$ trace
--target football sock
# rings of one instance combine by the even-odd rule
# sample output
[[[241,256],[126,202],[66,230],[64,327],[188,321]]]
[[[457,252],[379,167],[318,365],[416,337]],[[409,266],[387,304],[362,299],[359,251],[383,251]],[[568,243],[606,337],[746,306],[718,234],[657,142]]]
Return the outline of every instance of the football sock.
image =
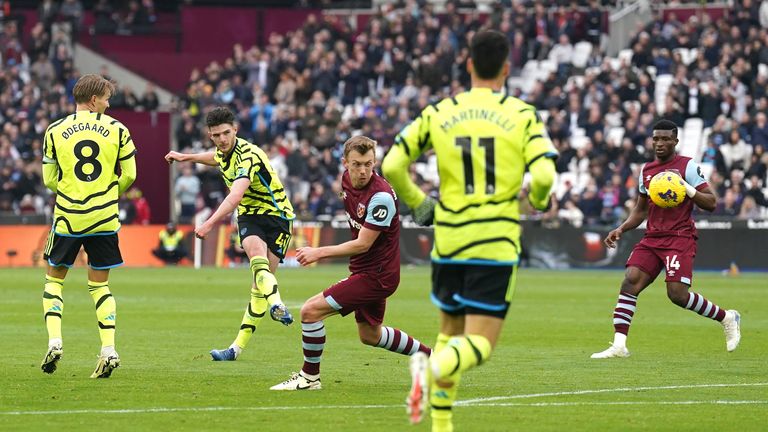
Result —
[[[614,310],[613,321],[615,332],[613,345],[618,346],[626,346],[626,338],[636,309],[637,297],[626,293],[619,293],[617,304]]]
[[[688,301],[685,308],[694,311],[700,315],[720,322],[725,318],[726,312],[718,306],[705,298],[704,296],[694,292],[688,292]]]
[[[114,347],[115,343],[116,303],[109,289],[108,281],[100,282],[95,282],[88,280],[88,286],[89,292],[95,304],[99,330],[102,347]]]
[[[302,346],[304,359],[304,363],[302,369],[303,375],[310,378],[319,375],[320,371],[320,362],[326,338],[326,334],[323,320],[316,322],[302,322]]]
[[[266,312],[267,306],[267,302],[262,293],[256,287],[252,286],[251,291],[251,299],[246,308],[239,331],[233,345],[238,347],[237,353],[239,356],[239,350],[244,349]]]
[[[439,384],[430,373],[429,387],[430,394],[429,399],[431,409],[430,414],[432,421],[432,431],[452,431],[452,406],[456,399],[461,376],[461,372],[457,372],[448,378],[441,379]],[[447,346],[451,336],[439,332],[433,351],[435,355],[440,352]]]
[[[382,326],[381,329],[381,336],[376,346],[394,352],[407,355],[412,355],[419,351],[424,352],[428,357],[432,351],[428,346],[424,345],[418,340],[410,336],[403,331],[392,327]]]
[[[62,316],[64,307],[62,294],[63,284],[64,280],[45,275],[46,282],[44,287],[43,300],[44,319],[47,328],[49,339],[49,343],[56,340],[60,341],[62,337],[61,328]]]
[[[489,340],[483,336],[479,335],[464,335],[451,337],[447,346],[430,358],[430,363],[433,376],[438,380],[446,378],[451,376],[458,372],[462,372],[468,370],[485,361],[489,358],[492,350],[491,345]]]
[[[270,306],[283,303],[279,292],[276,277],[269,271],[269,261],[266,257],[255,256],[250,261],[250,267],[253,274],[253,279],[258,289],[263,295]]]
[[[432,352],[436,353],[440,351],[447,345],[449,340],[451,336],[448,335],[443,333],[439,333]]]

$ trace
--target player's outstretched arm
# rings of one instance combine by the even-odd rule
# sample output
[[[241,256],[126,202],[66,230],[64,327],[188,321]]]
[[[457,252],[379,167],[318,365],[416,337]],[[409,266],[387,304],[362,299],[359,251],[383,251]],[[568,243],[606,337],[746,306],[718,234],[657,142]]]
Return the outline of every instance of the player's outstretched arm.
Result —
[[[702,189],[698,190],[686,182],[685,182],[687,196],[692,199],[695,204],[699,207],[710,212],[715,210],[717,203],[717,198],[711,189],[707,186],[703,187]]]
[[[357,238],[338,245],[327,246],[315,248],[311,247],[298,248],[296,257],[299,263],[304,266],[314,263],[324,258],[353,256],[364,253],[368,251],[380,234],[380,231],[364,227],[362,227]]]
[[[215,223],[231,213],[236,209],[242,199],[245,192],[250,185],[250,179],[243,177],[234,181],[230,189],[230,192],[217,209],[204,223],[195,229],[195,236],[199,238],[204,238],[210,231],[213,227]]]
[[[646,194],[639,193],[636,199],[636,202],[626,220],[617,228],[611,231],[604,240],[605,245],[611,248],[615,248],[617,242],[620,238],[621,234],[636,228],[646,219],[648,211],[648,199]]]
[[[193,154],[181,153],[175,151],[171,151],[163,157],[169,163],[173,163],[174,161],[185,162],[190,162],[197,163],[210,166],[216,166],[219,164],[214,160],[215,152],[209,152],[199,153]]]

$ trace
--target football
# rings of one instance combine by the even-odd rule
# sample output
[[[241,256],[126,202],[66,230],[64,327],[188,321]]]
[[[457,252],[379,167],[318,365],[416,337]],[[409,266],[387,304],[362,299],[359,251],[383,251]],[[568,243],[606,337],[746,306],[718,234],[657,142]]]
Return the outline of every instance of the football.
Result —
[[[684,200],[686,196],[686,191],[684,182],[680,175],[675,172],[667,171],[656,174],[651,180],[649,186],[649,194],[651,199],[656,206],[664,208],[672,208],[681,204]]]

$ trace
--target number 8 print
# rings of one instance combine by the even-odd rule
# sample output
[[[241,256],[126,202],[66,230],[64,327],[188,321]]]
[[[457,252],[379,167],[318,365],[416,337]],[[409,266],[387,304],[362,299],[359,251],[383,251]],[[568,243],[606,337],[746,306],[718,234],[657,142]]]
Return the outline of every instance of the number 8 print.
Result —
[[[96,159],[100,152],[100,149],[97,143],[91,140],[84,140],[77,143],[74,147],[74,154],[78,161],[75,165],[74,172],[78,179],[85,182],[90,182],[96,180],[102,172],[102,168],[101,163]],[[93,167],[90,174],[86,174],[83,169],[85,165],[92,165]],[[86,147],[90,149],[91,153],[89,156],[85,156],[82,151]]]

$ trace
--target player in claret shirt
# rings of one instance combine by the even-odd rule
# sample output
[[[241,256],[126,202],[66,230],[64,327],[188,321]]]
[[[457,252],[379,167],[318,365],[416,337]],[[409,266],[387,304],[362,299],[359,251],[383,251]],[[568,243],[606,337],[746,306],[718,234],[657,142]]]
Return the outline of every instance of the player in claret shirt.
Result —
[[[342,177],[342,196],[353,240],[337,245],[314,248],[306,247],[297,250],[297,258],[300,264],[306,266],[324,258],[350,256],[349,268],[351,275],[307,300],[301,308],[302,340],[304,363],[300,372],[292,375],[289,379],[272,387],[271,390],[315,390],[321,388],[320,375],[320,362],[325,342],[325,329],[323,320],[337,314],[346,315],[354,312],[361,342],[405,355],[411,355],[420,352],[431,355],[431,349],[399,329],[382,326],[386,305],[386,299],[394,293],[398,286],[400,277],[399,220],[395,194],[388,182],[374,171],[376,142],[363,136],[349,138],[344,146],[343,164],[346,169]]]
[[[637,201],[626,221],[608,234],[603,243],[613,249],[624,232],[634,229],[647,219],[647,227],[644,237],[634,248],[626,264],[627,268],[613,316],[614,340],[609,349],[592,354],[591,358],[629,357],[630,353],[626,347],[626,339],[637,305],[637,298],[644,289],[651,284],[662,270],[666,270],[667,295],[672,302],[683,308],[691,310],[700,315],[720,322],[724,328],[727,351],[734,351],[740,342],[740,314],[734,310],[724,310],[698,293],[688,291],[692,282],[693,263],[696,251],[697,232],[691,216],[694,204],[703,209],[711,211],[715,209],[716,199],[697,164],[689,158],[674,153],[678,141],[676,124],[667,120],[660,120],[653,128],[653,142],[656,159],[641,168]],[[685,182],[687,197],[678,207],[662,208],[655,205],[649,197],[648,192],[651,179],[657,174],[664,171],[678,171]]]

